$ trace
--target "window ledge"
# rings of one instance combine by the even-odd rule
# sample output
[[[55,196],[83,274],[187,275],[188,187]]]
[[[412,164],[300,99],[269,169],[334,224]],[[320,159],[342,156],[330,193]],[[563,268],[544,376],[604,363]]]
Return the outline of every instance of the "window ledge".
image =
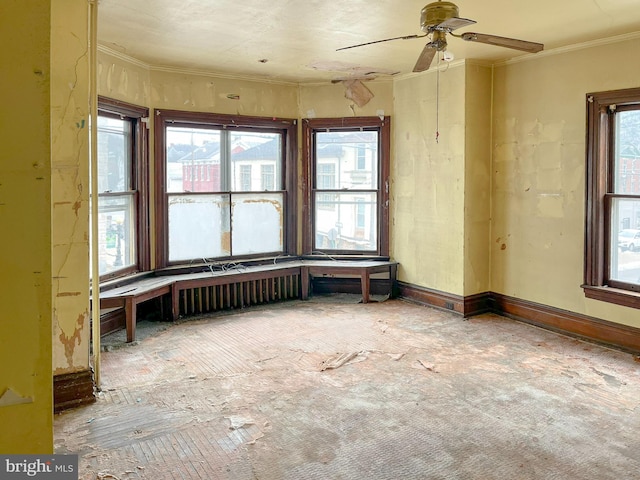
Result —
[[[586,297],[588,298],[620,305],[633,308],[640,309],[640,293],[627,290],[619,289],[606,286],[598,286],[582,285]]]

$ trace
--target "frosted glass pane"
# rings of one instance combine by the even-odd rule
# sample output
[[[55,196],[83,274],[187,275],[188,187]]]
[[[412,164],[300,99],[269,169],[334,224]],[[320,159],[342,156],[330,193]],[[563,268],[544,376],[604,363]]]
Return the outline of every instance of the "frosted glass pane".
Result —
[[[375,251],[377,247],[377,194],[373,192],[317,192],[315,198],[315,248],[321,250],[326,249],[368,251]]]
[[[169,201],[168,217],[169,245],[169,261],[211,258],[230,255],[229,241],[230,237],[228,211],[229,213],[229,195],[190,195],[170,196]]]
[[[234,255],[243,255],[261,253],[283,252],[283,194],[279,193],[273,194],[259,194],[233,195],[232,212],[232,250]]]

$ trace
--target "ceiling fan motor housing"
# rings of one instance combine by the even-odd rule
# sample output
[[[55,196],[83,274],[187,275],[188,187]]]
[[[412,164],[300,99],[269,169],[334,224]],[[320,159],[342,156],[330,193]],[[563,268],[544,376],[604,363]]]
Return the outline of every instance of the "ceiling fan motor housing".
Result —
[[[459,11],[457,6],[451,2],[445,1],[437,1],[439,2],[434,2],[427,5],[421,10],[421,30],[426,33],[430,33],[434,31],[438,25],[451,18],[458,17],[459,15]]]

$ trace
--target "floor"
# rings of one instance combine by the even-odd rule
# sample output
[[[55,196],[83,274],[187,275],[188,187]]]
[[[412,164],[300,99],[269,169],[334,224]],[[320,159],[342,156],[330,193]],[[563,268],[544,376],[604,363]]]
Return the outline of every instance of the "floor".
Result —
[[[55,417],[55,452],[80,454],[80,479],[499,479],[640,479],[640,365],[634,356],[570,338],[487,313],[466,321],[454,314],[398,300],[359,305],[347,298],[314,298],[306,302],[296,301],[193,319],[153,333],[133,346],[111,346],[102,355],[102,390],[96,403]]]

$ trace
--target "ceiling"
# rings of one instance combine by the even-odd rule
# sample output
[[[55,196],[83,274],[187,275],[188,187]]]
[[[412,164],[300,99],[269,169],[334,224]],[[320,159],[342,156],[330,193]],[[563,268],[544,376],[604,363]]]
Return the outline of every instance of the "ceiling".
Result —
[[[151,66],[299,83],[323,82],[371,72],[384,76],[411,72],[417,58],[428,39],[397,40],[336,52],[337,48],[397,36],[420,34],[420,10],[429,1],[421,0],[214,0],[100,0],[98,16],[98,42],[102,49],[129,56]],[[474,19],[478,24],[460,28],[456,33],[472,31],[544,43],[547,50],[640,31],[640,0],[456,0],[460,17]],[[449,50],[457,60],[465,58],[496,62],[527,54],[514,50],[449,38]]]

